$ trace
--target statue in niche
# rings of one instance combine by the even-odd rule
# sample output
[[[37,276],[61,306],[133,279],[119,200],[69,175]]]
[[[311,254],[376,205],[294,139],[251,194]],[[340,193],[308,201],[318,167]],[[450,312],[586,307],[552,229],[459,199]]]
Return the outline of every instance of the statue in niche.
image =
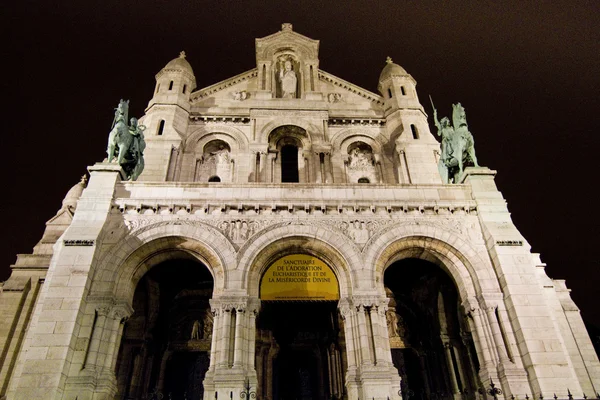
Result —
[[[190,338],[192,340],[199,340],[200,338],[200,321],[196,320],[193,323]]]
[[[224,147],[226,146],[221,145],[217,151],[209,153],[211,154],[209,161],[211,161],[215,163],[216,164],[227,164],[230,162],[230,158],[229,151]]]
[[[203,327],[202,338],[205,339],[209,339],[212,337],[213,325],[213,317],[210,311],[207,311],[204,318],[203,323]]]
[[[363,169],[366,167],[372,167],[372,157],[370,151],[364,149],[360,149],[356,147],[350,151],[349,167],[355,169]]]
[[[461,104],[453,104],[453,125],[450,124],[450,120],[445,117],[438,121],[437,111],[431,101],[434,114],[434,122],[438,130],[437,133],[442,139],[441,146],[441,154],[438,166],[443,183],[448,184],[458,182],[464,170],[465,166],[473,166],[478,167],[478,164],[474,148],[474,139],[468,128],[465,111]]]
[[[386,317],[389,337],[398,337],[400,336],[398,326],[399,321],[398,314],[393,310],[388,310]]]
[[[297,76],[293,68],[291,60],[287,60],[279,59],[279,72],[278,76],[281,86],[281,98],[297,98]]]
[[[121,99],[119,105],[115,110],[115,114],[109,135],[107,150],[107,160],[110,164],[116,156],[116,161],[123,169],[128,179],[136,180],[142,172],[144,168],[143,152],[146,146],[143,131],[147,128],[143,125],[139,125],[137,118],[131,118],[130,125],[127,124],[128,116],[129,100],[125,101]]]

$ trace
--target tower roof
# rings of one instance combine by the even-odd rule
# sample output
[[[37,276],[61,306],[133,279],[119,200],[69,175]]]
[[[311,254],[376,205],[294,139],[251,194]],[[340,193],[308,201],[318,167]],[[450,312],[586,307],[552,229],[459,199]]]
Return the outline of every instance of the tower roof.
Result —
[[[386,79],[392,76],[405,76],[409,75],[406,70],[397,64],[392,61],[391,57],[387,57],[386,61],[386,65],[383,69],[381,73],[379,79],[379,83]]]
[[[181,51],[178,57],[174,59],[167,63],[163,70],[168,70],[186,72],[192,75],[194,75],[192,67],[186,59],[185,51]]]

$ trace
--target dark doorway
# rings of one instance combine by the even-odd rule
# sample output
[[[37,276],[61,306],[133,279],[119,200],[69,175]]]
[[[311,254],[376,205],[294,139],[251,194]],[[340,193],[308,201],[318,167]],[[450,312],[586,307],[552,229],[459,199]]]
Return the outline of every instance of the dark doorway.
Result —
[[[134,313],[126,323],[117,364],[117,376],[120,398],[129,399],[148,399],[151,393],[162,394],[165,398],[184,399],[184,392],[188,400],[201,400],[203,391],[202,383],[209,364],[213,319],[209,303],[212,296],[213,286],[212,276],[207,268],[187,255],[183,254],[178,258],[166,261],[151,269],[138,283],[133,300]]]
[[[203,400],[204,388],[202,383],[209,366],[209,358],[207,352],[177,352],[172,357],[167,364],[167,369],[165,387],[164,393],[168,394],[174,399]]]
[[[387,295],[390,299],[388,314],[388,328],[393,362],[402,379],[402,390],[410,390],[412,400],[450,397],[461,395],[465,399],[475,398],[476,389],[480,386],[477,375],[478,365],[476,356],[467,322],[459,311],[460,307],[458,293],[452,279],[438,266],[430,262],[419,259],[403,259],[393,264],[385,271],[384,280]]]
[[[265,302],[258,319],[257,352],[257,371],[259,378],[259,397],[275,400],[326,400],[343,398],[344,390],[343,377],[345,373],[344,345],[344,337],[337,309],[337,302]]]
[[[282,182],[288,182],[297,183],[299,182],[298,159],[298,148],[293,145],[283,145],[280,152],[281,158]]]

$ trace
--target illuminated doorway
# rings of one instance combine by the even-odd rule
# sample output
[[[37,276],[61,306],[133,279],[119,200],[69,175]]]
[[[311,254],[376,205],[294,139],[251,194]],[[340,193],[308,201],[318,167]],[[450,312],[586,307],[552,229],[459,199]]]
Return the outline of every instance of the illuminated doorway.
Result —
[[[342,323],[337,307],[339,296],[339,285],[331,268],[317,258],[308,255],[297,254],[283,257],[276,261],[266,270],[261,281],[261,292],[262,308],[257,321],[256,364],[258,379],[258,397],[274,400],[304,400],[315,399],[324,400],[344,398],[344,377],[347,363],[345,359],[345,337]]]

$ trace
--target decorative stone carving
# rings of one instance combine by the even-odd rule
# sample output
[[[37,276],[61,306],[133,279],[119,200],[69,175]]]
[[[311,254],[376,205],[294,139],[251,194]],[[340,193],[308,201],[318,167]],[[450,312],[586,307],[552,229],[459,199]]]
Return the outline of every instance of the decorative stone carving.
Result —
[[[344,96],[340,93],[339,93],[332,92],[327,95],[327,99],[329,103],[337,103],[342,101],[343,97]]]
[[[249,98],[250,94],[245,90],[241,90],[243,91],[234,91],[232,95],[234,100],[239,101],[243,101]]]

